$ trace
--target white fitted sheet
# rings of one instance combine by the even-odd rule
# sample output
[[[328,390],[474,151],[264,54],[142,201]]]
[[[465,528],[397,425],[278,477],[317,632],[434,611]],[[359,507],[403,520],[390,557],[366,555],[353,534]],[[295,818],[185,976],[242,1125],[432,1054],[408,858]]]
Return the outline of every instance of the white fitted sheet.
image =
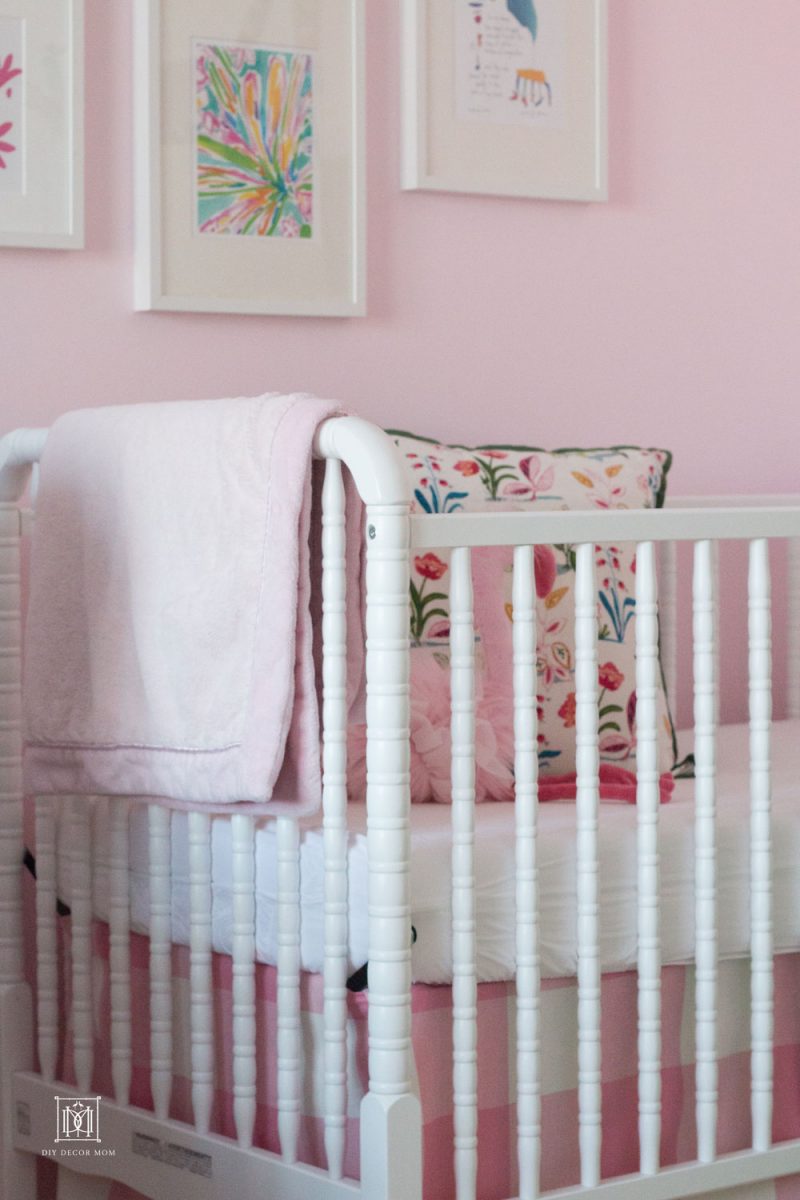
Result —
[[[721,728],[718,743],[718,882],[719,946],[722,957],[746,954],[749,944],[749,835],[748,730],[744,725]],[[418,935],[413,951],[413,975],[416,982],[448,983],[453,975],[450,942],[450,807],[427,803],[412,808],[412,919]],[[476,807],[476,903],[477,973],[481,982],[511,978],[514,958],[514,804],[488,803]],[[576,971],[575,804],[551,802],[539,808],[540,941],[543,976],[572,976]],[[776,951],[800,948],[800,720],[775,723],[773,735],[773,831],[774,927]],[[636,806],[602,803],[599,823],[601,970],[623,970],[636,963]],[[660,809],[662,957],[666,964],[691,959],[694,948],[693,780],[678,781],[671,801]],[[323,901],[322,834],[317,818],[301,822],[301,948],[303,968],[320,972],[323,962]],[[354,968],[367,960],[367,863],[364,804],[349,805],[350,959]],[[258,827],[256,842],[256,914],[258,959],[275,963],[277,943],[276,849],[274,821]],[[216,950],[231,952],[231,864],[229,819],[213,819],[213,937]],[[185,813],[172,817],[172,913],[174,941],[187,944],[189,938],[188,846]],[[132,927],[146,933],[148,910],[146,809],[136,808],[131,826],[131,877]],[[107,912],[107,825],[104,801],[96,814],[95,903],[99,916]],[[681,752],[691,741],[690,733],[681,739]]]

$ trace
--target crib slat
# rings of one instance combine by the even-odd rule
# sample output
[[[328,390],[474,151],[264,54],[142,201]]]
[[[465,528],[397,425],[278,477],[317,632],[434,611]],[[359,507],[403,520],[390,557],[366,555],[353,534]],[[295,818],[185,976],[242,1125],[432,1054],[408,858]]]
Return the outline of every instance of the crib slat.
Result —
[[[58,1049],[58,990],[56,848],[56,824],[53,798],[43,797],[36,800],[36,861],[37,871],[36,894],[37,958],[37,1005],[38,1051],[40,1070],[46,1080],[51,1081],[55,1078]]]
[[[517,1146],[520,1200],[533,1200],[539,1193],[541,1146],[540,1049],[540,967],[539,963],[537,837],[538,782],[536,617],[533,554],[531,547],[517,547],[514,552],[513,603],[516,879],[516,1001],[517,1023]]]
[[[657,596],[655,550],[652,541],[637,545],[636,561],[637,827],[638,895],[638,1069],[640,1170],[645,1175],[657,1174],[660,1164],[661,1102],[661,966],[659,908],[659,787],[657,690],[659,677]]]
[[[345,534],[345,500],[340,461],[327,460],[322,498],[323,710],[323,815],[325,906],[324,1006],[325,1053],[325,1147],[329,1176],[338,1181],[343,1175],[346,1123],[347,1081],[347,1044],[346,1040],[348,943],[347,810],[347,680]]]
[[[788,645],[787,716],[794,719],[800,718],[800,538],[793,538],[788,541]]]
[[[693,607],[695,762],[695,881],[696,1001],[695,1031],[696,1051],[696,1113],[698,1160],[711,1163],[716,1157],[718,1101],[717,1034],[716,1022],[717,1002],[716,837],[716,721],[717,717],[716,588],[714,552],[710,541],[695,542],[694,557]]]
[[[172,1006],[171,983],[171,908],[170,885],[170,811],[159,804],[151,804],[148,810],[149,832],[150,945],[149,958],[150,980],[150,1030],[151,1086],[155,1114],[160,1119],[166,1119],[169,1113],[172,1079]]]
[[[188,816],[189,867],[191,916],[190,925],[190,1016],[192,1103],[195,1128],[203,1134],[209,1131],[214,1094],[213,1022],[211,881],[212,875],[210,817],[205,813],[191,811]]]
[[[23,808],[21,714],[21,623],[20,514],[15,505],[0,504],[0,986],[19,983],[24,979],[22,912],[22,894],[20,886],[20,861],[23,844]]]
[[[661,598],[660,613],[660,637],[661,653],[667,697],[674,717],[677,700],[678,672],[677,657],[677,614],[678,610],[677,593],[678,588],[677,569],[677,542],[667,541],[659,544],[659,590]]]
[[[764,1151],[771,1145],[773,1067],[773,957],[771,867],[771,782],[770,759],[771,703],[771,636],[769,552],[767,539],[754,539],[750,544],[749,585],[750,758],[751,794],[751,1100],[754,1150]]]
[[[712,568],[712,604],[714,628],[717,632],[713,645],[713,668],[715,680],[720,680],[720,647],[721,643],[720,634],[721,625],[719,604],[720,590],[719,584],[720,576],[720,562],[721,544],[719,540],[713,540],[711,544]],[[714,695],[714,722],[717,727],[720,722],[720,707],[721,691],[718,686]]]
[[[132,1064],[131,1018],[130,923],[130,910],[128,865],[130,860],[129,843],[129,805],[123,798],[113,798],[109,803],[109,954],[112,1076],[115,1098],[119,1104],[127,1105],[129,1101]]]
[[[598,817],[599,795],[597,624],[594,545],[585,542],[576,548],[575,634],[576,640],[576,664],[577,870],[578,1019],[578,1063],[579,1139],[582,1186],[596,1187],[600,1176],[601,1120],[600,976],[598,910]]]
[[[453,1070],[456,1200],[474,1200],[477,1180],[477,995],[475,925],[474,805],[475,801],[475,723],[473,597],[470,550],[459,547],[452,552],[450,598],[452,789],[452,923],[453,945]]]
[[[71,886],[71,930],[73,1047],[76,1084],[81,1091],[87,1092],[91,1089],[93,1066],[93,1022],[91,960],[92,891],[91,825],[89,807],[85,798],[70,797],[69,804]]]
[[[241,813],[231,816],[233,925],[232,930],[232,1004],[234,1121],[240,1146],[251,1147],[256,1111],[256,1016],[255,993],[255,920],[254,819]]]
[[[278,1061],[278,1126],[282,1158],[288,1163],[296,1162],[300,1115],[301,1061],[300,997],[300,848],[297,821],[281,816],[276,822],[278,865],[277,1043]]]

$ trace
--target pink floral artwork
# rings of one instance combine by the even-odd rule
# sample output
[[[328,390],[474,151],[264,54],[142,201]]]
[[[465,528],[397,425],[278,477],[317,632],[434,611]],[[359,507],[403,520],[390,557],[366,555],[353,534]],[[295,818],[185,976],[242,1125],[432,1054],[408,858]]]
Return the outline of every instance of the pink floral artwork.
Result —
[[[0,192],[20,192],[23,186],[22,163],[22,103],[23,99],[22,24],[18,18],[0,18]]]

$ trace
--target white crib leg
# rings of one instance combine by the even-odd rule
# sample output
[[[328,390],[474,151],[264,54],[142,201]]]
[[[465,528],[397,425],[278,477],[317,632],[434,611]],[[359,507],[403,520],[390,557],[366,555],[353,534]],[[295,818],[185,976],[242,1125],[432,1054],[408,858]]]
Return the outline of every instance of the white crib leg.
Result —
[[[78,1173],[60,1165],[58,1169],[57,1200],[107,1200],[111,1192],[113,1181],[111,1180]]]
[[[582,1186],[596,1187],[600,1180],[601,1118],[600,976],[598,910],[598,843],[599,767],[597,699],[597,600],[593,543],[577,546],[575,608],[576,660],[577,872],[579,1137]]]
[[[477,992],[475,930],[474,806],[475,802],[475,730],[473,605],[470,550],[458,547],[452,551],[450,605],[452,762],[451,766],[453,994],[453,1095],[454,1107],[456,1200],[474,1200],[477,1180]]]
[[[363,1193],[372,1200],[420,1200],[422,1179],[420,1104],[413,1092],[411,1029],[411,917],[409,887],[409,785],[408,626],[409,538],[408,505],[369,505],[367,511],[367,726],[367,793],[369,872],[369,1059],[370,1091],[361,1104],[361,1176]]]
[[[340,462],[328,460],[323,491],[322,544],[323,560],[322,583],[323,615],[323,785],[325,901],[324,1011],[325,1061],[325,1148],[329,1174],[334,1180],[342,1179],[345,1147],[347,1090],[347,993],[346,988],[348,957],[347,793],[347,659],[345,499]]]
[[[16,1114],[12,1099],[13,1076],[16,1070],[30,1070],[33,1066],[33,1003],[29,988],[23,981],[21,864],[23,852],[21,754],[21,677],[20,514],[15,504],[0,505],[0,1195],[18,1200],[34,1200],[36,1193],[36,1164],[33,1156],[12,1150]]]
[[[520,1200],[533,1200],[539,1193],[541,1145],[540,1053],[540,974],[538,944],[537,795],[538,763],[536,682],[536,621],[533,553],[531,547],[517,547],[514,553],[513,595],[516,875],[516,991],[517,1013],[517,1146]]]

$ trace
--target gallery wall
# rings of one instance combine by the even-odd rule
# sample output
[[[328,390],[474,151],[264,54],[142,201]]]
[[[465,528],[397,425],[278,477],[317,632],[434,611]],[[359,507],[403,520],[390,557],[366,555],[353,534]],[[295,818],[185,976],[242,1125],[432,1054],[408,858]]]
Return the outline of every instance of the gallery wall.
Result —
[[[131,10],[129,0],[86,0],[87,249],[80,252],[2,250],[2,425],[49,423],[62,410],[80,405],[305,389],[340,398],[373,419],[456,440],[525,440],[545,445],[639,442],[668,446],[675,454],[673,485],[681,491],[798,489],[796,436],[800,431],[800,158],[798,154],[800,7],[796,0],[645,0],[610,0],[610,203],[597,205],[401,192],[399,185],[399,0],[368,0],[368,316],[361,320],[134,313],[132,309],[132,113]]]

